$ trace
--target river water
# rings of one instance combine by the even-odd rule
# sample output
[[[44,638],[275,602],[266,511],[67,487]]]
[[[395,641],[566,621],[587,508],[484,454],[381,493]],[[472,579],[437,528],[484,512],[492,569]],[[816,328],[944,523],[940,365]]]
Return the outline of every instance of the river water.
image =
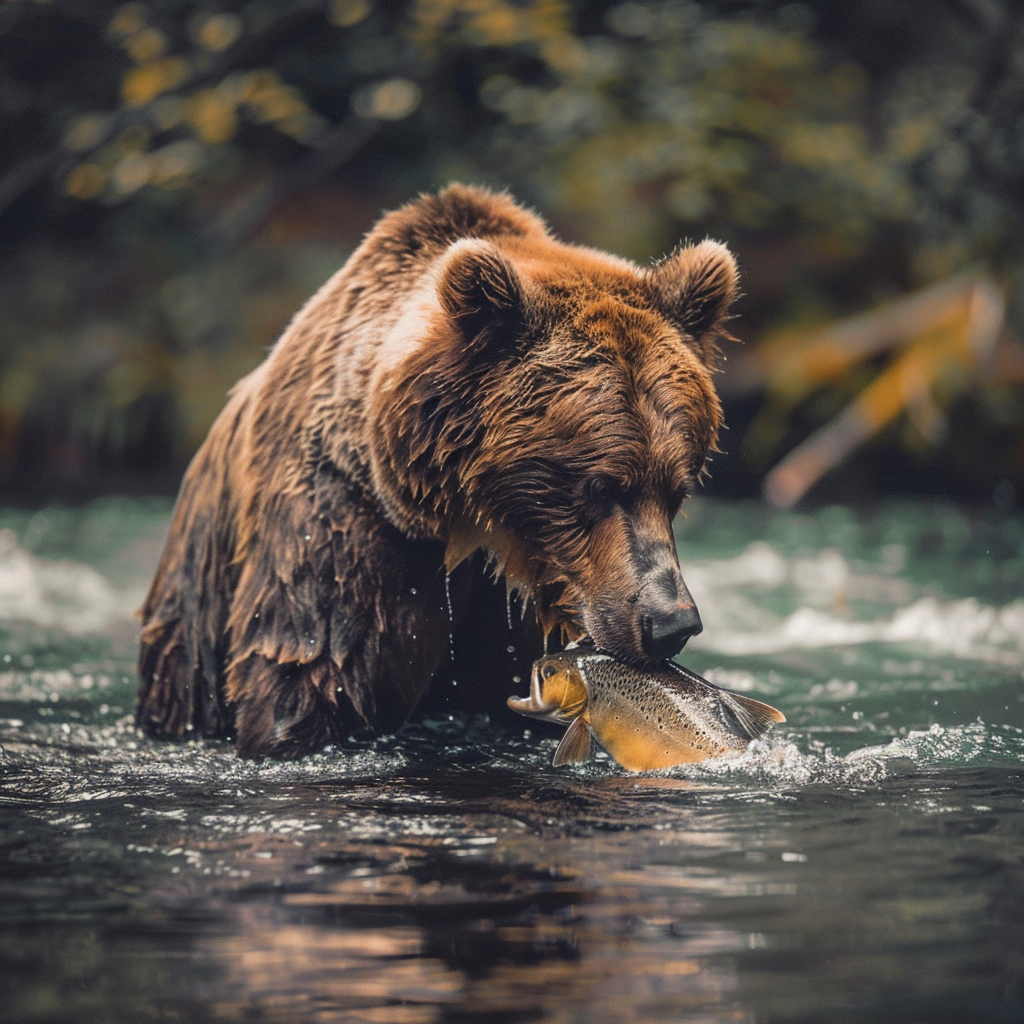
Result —
[[[1024,518],[922,502],[893,503],[862,513],[831,507],[809,514],[772,512],[757,504],[694,502],[677,529],[684,570],[706,626],[682,660],[716,682],[764,698],[785,712],[789,721],[740,756],[657,774],[631,775],[603,758],[586,767],[550,768],[559,731],[509,714],[499,721],[453,715],[291,764],[241,762],[222,743],[152,743],[133,730],[135,609],[142,599],[169,515],[167,503],[109,500],[80,509],[0,510],[0,1019],[5,1021],[514,1022],[1020,1021],[1024,1008]]]

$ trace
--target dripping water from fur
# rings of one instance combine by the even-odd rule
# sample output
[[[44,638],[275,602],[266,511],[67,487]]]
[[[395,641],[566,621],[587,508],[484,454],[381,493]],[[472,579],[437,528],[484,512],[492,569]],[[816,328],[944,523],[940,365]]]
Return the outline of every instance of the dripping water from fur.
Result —
[[[449,655],[453,673],[451,683],[453,687],[457,687],[458,683],[454,676],[455,657],[454,642],[454,626],[453,609],[451,595],[450,573],[445,572],[445,591],[446,603],[449,626]]]

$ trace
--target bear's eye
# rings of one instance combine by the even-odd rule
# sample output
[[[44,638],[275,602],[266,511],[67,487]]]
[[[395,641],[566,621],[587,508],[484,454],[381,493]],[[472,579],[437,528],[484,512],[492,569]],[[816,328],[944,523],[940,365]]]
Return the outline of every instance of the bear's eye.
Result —
[[[686,499],[690,497],[691,489],[688,484],[676,488],[671,494],[669,500],[672,511],[678,511]]]
[[[591,505],[606,511],[610,505],[621,501],[623,497],[623,490],[616,480],[603,476],[590,479],[586,486],[587,498]]]

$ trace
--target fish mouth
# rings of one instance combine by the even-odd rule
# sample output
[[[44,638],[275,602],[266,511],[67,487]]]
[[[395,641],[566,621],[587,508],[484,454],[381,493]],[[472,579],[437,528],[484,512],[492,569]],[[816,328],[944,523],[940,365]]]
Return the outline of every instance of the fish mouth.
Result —
[[[523,698],[511,697],[507,698],[507,704],[510,709],[525,716],[558,724],[565,724],[571,721],[571,717],[565,716],[556,705],[545,702],[542,695],[542,688],[541,669],[544,659],[542,658],[535,662],[532,669],[529,696]]]

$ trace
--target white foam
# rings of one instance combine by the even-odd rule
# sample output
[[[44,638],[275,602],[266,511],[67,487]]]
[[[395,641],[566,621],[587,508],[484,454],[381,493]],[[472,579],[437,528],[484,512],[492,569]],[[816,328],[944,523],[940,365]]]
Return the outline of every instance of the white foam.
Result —
[[[764,541],[754,541],[738,556],[732,559],[716,561],[712,563],[696,563],[695,572],[702,577],[706,575],[717,587],[750,587],[777,588],[786,583],[789,577],[789,568],[785,558]]]
[[[831,594],[848,587],[853,574],[848,562],[836,549],[823,549],[814,559],[807,558],[795,560],[792,566],[791,577],[794,584],[805,592]]]
[[[808,697],[812,698],[823,697],[837,701],[849,700],[856,696],[859,688],[857,682],[852,680],[841,680],[833,677],[828,682],[814,684],[808,691]]]
[[[713,667],[704,671],[704,677],[716,685],[737,692],[748,692],[757,690],[763,683],[751,672],[740,669],[728,669],[721,667]]]
[[[863,760],[871,758],[889,760],[900,758],[928,766],[944,761],[969,762],[979,757],[989,744],[988,730],[980,719],[967,725],[945,728],[935,723],[927,730],[912,730],[904,737],[895,738],[883,746],[864,748],[848,755],[848,760]]]
[[[832,784],[873,783],[896,774],[904,774],[908,768],[927,771],[952,764],[960,765],[995,755],[1017,757],[1024,751],[1024,737],[1003,735],[1005,729],[989,727],[979,719],[966,725],[945,728],[935,723],[929,729],[911,731],[884,744],[863,747],[841,755],[829,749],[804,752],[791,740],[781,736],[771,736],[753,742],[739,755],[708,760],[680,770],[686,775],[708,777],[745,777],[763,780],[775,785],[800,787],[817,783]]]
[[[836,549],[824,549],[813,557],[788,560],[763,541],[757,541],[736,558],[688,564],[687,579],[706,626],[702,635],[693,641],[693,648],[733,656],[766,655],[791,650],[880,643],[914,645],[934,653],[1015,666],[1024,665],[1024,599],[997,608],[974,599],[944,600],[933,595],[915,597],[908,581],[880,573],[858,573]],[[850,601],[864,601],[875,610],[872,618],[857,618]],[[773,610],[795,601],[799,605],[786,615]],[[883,570],[900,563],[888,553]]]
[[[0,530],[0,621],[26,622],[41,626],[60,629],[75,635],[101,631],[113,621],[130,619],[142,596],[137,590],[119,590],[95,569],[81,563],[47,560],[36,557],[19,545],[13,530]]]
[[[930,596],[894,611],[890,618],[865,621],[857,621],[811,607],[802,607],[768,627],[752,631],[730,628],[728,623],[715,621],[694,646],[732,656],[776,653],[794,649],[817,649],[835,646],[874,643],[919,645],[933,652],[1015,666],[1024,663],[1024,601],[1019,600],[1001,608],[985,605],[973,598],[946,602]]]

